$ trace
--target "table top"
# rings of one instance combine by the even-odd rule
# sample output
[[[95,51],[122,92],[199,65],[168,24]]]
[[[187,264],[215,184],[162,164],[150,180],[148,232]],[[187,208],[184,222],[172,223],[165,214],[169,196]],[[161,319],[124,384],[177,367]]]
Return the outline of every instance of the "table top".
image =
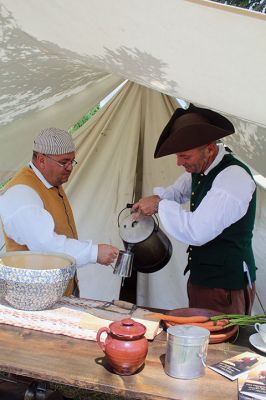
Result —
[[[116,394],[131,399],[170,399],[174,400],[181,399],[206,400],[221,399],[237,399],[237,382],[229,380],[208,368],[205,369],[205,375],[199,378],[190,380],[177,379],[166,375],[163,366],[166,348],[166,333],[162,332],[153,341],[149,341],[149,349],[145,364],[141,371],[131,376],[122,376],[114,374],[108,366],[104,354],[96,342],[72,338],[65,336],[31,330],[14,326],[0,324],[0,370],[6,372],[41,380],[112,394]],[[248,349],[249,347],[226,342],[218,344],[210,344],[208,348],[207,364],[211,364],[233,356]]]

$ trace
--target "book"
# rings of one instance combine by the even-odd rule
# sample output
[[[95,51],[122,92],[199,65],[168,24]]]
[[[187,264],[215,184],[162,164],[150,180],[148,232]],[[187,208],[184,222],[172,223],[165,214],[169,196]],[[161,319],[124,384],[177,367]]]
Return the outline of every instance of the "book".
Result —
[[[261,400],[266,399],[266,361],[265,363],[260,364],[238,378],[238,383],[239,399],[244,400],[246,395],[246,399],[257,399]]]
[[[242,375],[246,373],[250,370],[266,362],[266,358],[253,352],[245,352],[233,357],[214,364],[207,366],[211,369],[230,379],[230,380],[234,380],[238,378]]]
[[[258,400],[253,397],[243,394],[240,392],[239,391],[238,400]]]
[[[238,396],[238,400],[258,400],[254,398],[255,397],[249,396],[247,395],[240,392],[239,392]]]

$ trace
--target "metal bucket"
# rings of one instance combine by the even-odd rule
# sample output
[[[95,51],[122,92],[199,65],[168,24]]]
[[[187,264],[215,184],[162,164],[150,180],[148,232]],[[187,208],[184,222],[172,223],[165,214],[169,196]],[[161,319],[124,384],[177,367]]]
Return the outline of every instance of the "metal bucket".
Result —
[[[205,371],[208,345],[210,332],[206,329],[198,327],[186,325],[181,326],[172,326],[167,329],[167,345],[165,361],[165,373],[172,377],[183,379],[190,379],[197,378],[204,375]]]
[[[132,207],[132,204],[128,204],[119,214],[118,219],[119,234],[124,243],[125,249],[129,250],[134,254],[133,263],[133,269],[139,272],[146,273],[152,273],[158,271],[167,265],[172,255],[172,245],[169,239],[166,235],[160,228],[158,218],[155,216],[146,216],[138,221],[133,221],[131,213],[120,221],[120,214],[128,208]]]

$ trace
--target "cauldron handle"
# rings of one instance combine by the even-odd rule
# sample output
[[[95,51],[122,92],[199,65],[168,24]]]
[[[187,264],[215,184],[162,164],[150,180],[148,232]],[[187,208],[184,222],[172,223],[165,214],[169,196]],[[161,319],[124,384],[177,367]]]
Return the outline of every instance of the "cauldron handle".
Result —
[[[156,219],[157,225],[156,229],[158,232],[159,226],[159,220],[156,214],[153,214],[154,218]]]
[[[120,216],[122,212],[128,208],[132,208],[133,207],[133,203],[127,203],[125,208],[124,208],[119,212],[117,220],[118,226],[119,228],[120,226]]]

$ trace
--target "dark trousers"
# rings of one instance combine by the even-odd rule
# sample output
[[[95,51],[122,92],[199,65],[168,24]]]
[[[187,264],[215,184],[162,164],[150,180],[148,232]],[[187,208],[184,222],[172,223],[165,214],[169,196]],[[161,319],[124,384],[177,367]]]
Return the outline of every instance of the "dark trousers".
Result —
[[[252,284],[252,289],[247,285],[244,289],[238,290],[234,290],[218,288],[210,288],[204,287],[197,285],[192,284],[188,278],[187,289],[188,296],[189,302],[189,307],[196,308],[205,308],[214,310],[226,314],[243,314],[250,315],[251,313],[252,306],[254,302],[256,289],[255,288],[255,283]]]

